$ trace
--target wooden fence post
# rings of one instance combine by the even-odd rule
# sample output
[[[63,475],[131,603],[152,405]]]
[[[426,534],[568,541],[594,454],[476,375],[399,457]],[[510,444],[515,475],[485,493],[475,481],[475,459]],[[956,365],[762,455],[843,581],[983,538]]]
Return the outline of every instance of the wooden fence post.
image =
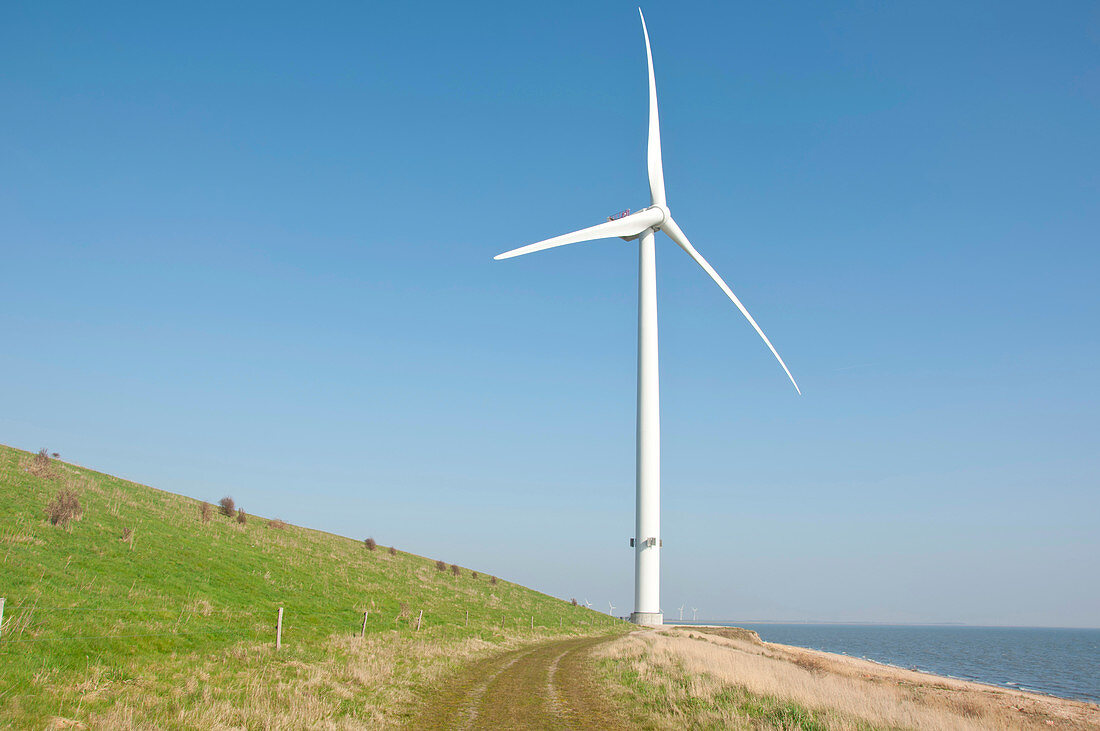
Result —
[[[419,630],[421,626],[421,623],[423,612],[422,608],[418,615],[416,631],[420,631]]]
[[[505,615],[502,614],[501,628],[503,629],[505,625]]]
[[[365,638],[365,633],[369,612],[369,610],[365,610],[362,624],[361,633],[361,638]]]
[[[281,649],[281,643],[282,625],[284,609],[283,607],[279,607],[277,616],[276,637],[276,650]]]
[[[469,620],[469,611],[467,608],[466,613],[466,617],[465,622],[466,626],[468,626]]]
[[[4,597],[0,597],[0,638],[2,638],[3,619],[5,599]]]
[[[534,629],[533,618],[533,616],[532,615],[530,626],[532,630]]]

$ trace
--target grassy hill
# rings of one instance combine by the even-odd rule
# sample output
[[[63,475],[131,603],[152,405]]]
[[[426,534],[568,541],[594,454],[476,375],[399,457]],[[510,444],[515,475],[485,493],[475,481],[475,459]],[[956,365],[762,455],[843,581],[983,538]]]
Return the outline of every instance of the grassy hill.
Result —
[[[0,445],[0,597],[7,598],[0,638],[0,723],[21,727],[195,727],[349,726],[398,724],[439,677],[466,659],[545,636],[624,631],[625,623],[463,566],[438,570],[436,560],[379,546],[372,552],[363,542],[249,515],[244,523],[219,513],[216,505],[204,521],[201,502]],[[66,492],[80,503],[71,520],[52,523],[48,512],[64,513]],[[281,651],[274,650],[277,607],[285,608]]]

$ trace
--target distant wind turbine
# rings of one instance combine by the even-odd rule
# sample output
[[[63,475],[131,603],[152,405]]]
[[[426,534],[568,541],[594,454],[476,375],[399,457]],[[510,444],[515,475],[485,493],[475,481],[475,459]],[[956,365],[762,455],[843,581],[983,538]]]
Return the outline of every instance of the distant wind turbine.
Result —
[[[697,608],[692,608],[693,616],[693,621],[697,619]]]
[[[614,614],[614,610],[615,608],[613,604],[609,601],[609,615],[613,615]]]
[[[636,521],[635,538],[631,541],[635,551],[635,596],[631,621],[644,625],[662,625],[663,617],[660,607],[660,445],[656,274],[654,236],[657,231],[663,231],[704,270],[740,311],[764,342],[800,393],[791,373],[766,335],[723,279],[693,246],[673,218],[666,201],[655,79],[648,32],[642,15],[649,80],[649,98],[647,163],[651,205],[635,213],[627,211],[609,218],[606,222],[498,254],[495,259],[500,260],[575,243],[618,237],[628,241],[638,240],[639,265],[638,366],[637,395]]]
[[[585,599],[584,603],[587,608],[591,608],[593,604],[586,599]]]
[[[683,616],[683,612],[685,608],[686,604],[682,604],[679,608],[679,620],[681,620],[682,622]]]

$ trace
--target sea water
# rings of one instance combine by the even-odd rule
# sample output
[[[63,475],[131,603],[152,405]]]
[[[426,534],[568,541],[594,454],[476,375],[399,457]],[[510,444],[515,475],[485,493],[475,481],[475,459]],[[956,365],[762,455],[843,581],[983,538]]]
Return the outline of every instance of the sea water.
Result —
[[[849,624],[763,624],[728,621],[701,622],[697,623],[742,627],[755,631],[766,641],[842,654],[911,669],[1011,688],[1100,703],[1100,629],[1017,628],[1010,627],[858,625]]]

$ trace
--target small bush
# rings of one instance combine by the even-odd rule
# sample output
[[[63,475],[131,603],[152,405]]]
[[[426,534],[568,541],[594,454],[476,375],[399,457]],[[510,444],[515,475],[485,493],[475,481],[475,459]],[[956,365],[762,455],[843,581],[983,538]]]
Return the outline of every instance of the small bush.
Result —
[[[398,553],[395,547],[391,546],[388,550],[389,555],[394,556]]]
[[[280,519],[273,519],[266,522],[266,527],[271,529],[282,530],[286,529],[286,523]]]
[[[495,576],[491,576],[493,577],[490,577],[490,584],[492,585],[496,585],[497,583],[497,579]]]
[[[435,566],[437,570],[442,572],[446,570],[447,566],[442,560],[436,560]]]
[[[202,523],[206,524],[211,520],[213,511],[212,510],[212,506],[207,502],[203,502],[200,506],[200,518]]]
[[[238,509],[236,516],[236,523],[244,525],[247,521],[247,515],[242,507],[241,509]]]
[[[576,607],[578,604],[577,600],[574,598],[572,598],[571,601],[572,606]]]
[[[231,496],[225,496],[219,502],[219,510],[224,516],[232,518],[236,511],[236,507],[235,502]]]
[[[375,539],[372,537],[368,537],[364,542],[366,549],[372,552],[376,550],[377,546]]]
[[[476,580],[477,578],[478,580],[478,572],[475,571],[471,573],[472,578]]]
[[[457,577],[461,575],[461,569],[456,564],[452,564],[450,568],[453,575]]]
[[[54,459],[59,459],[60,455],[58,454],[60,453],[55,452],[51,453],[51,457]]]
[[[48,518],[51,524],[67,527],[70,521],[80,519],[82,514],[78,496],[74,490],[66,488],[59,491],[51,502],[47,504],[46,510]]]
[[[30,463],[26,465],[26,471],[38,477],[42,478],[51,479],[56,477],[57,473],[46,449],[42,447],[35,456],[30,459]]]

